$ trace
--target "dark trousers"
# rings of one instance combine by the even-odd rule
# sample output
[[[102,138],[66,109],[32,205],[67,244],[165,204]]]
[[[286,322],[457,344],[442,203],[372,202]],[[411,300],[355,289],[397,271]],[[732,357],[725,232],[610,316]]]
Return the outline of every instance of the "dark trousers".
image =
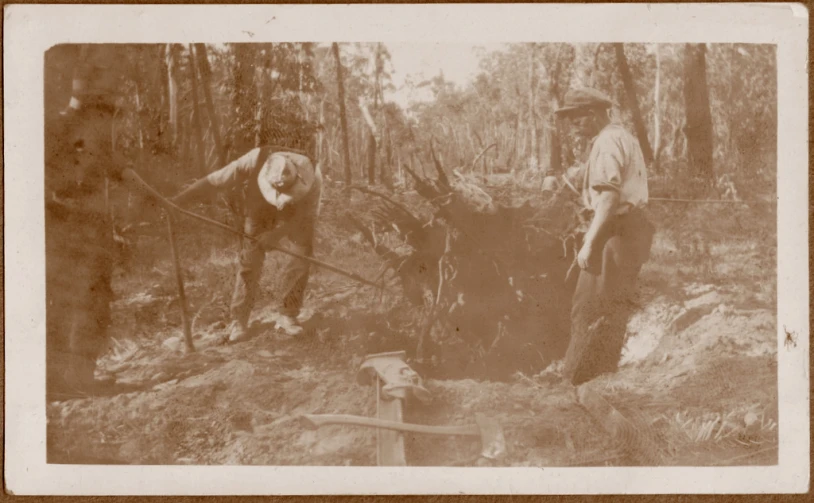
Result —
[[[93,381],[96,360],[106,345],[111,315],[113,260],[113,243],[110,223],[101,216],[90,214],[72,214],[68,211],[58,212],[46,211],[46,351],[47,381],[49,390],[55,390],[65,385],[78,388]]]
[[[239,261],[231,308],[232,319],[246,326],[256,301],[265,258],[265,252],[260,245],[244,238]],[[282,296],[277,299],[277,309],[280,314],[296,317],[299,313],[302,306],[310,272],[310,264],[303,260],[291,257],[282,268]],[[294,229],[286,238],[285,248],[300,255],[311,257],[313,253],[313,227]],[[266,229],[261,227],[250,235],[258,235]]]
[[[633,299],[637,277],[642,266],[648,259],[655,229],[640,210],[633,210],[626,215],[614,217],[607,225],[598,238],[587,270],[581,270],[573,297],[571,316],[571,337],[564,364],[564,376],[575,385],[588,381],[605,372],[614,372],[617,368],[625,340],[626,326],[633,309]]]

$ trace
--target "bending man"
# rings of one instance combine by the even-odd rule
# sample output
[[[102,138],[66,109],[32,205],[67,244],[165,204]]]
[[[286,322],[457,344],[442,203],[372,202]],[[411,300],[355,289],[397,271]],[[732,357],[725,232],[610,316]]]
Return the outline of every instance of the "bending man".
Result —
[[[580,273],[573,298],[571,316],[571,338],[565,359],[564,376],[576,386],[603,373],[616,371],[621,355],[637,277],[641,267],[649,257],[654,229],[642,211],[648,200],[648,191],[646,167],[638,141],[620,125],[611,122],[609,114],[612,104],[609,98],[592,89],[576,89],[566,93],[564,106],[555,113],[571,121],[575,133],[589,140],[589,156],[583,179],[582,194],[583,204],[594,213],[577,257]]]
[[[255,148],[221,169],[199,180],[172,200],[180,206],[195,199],[214,195],[217,191],[235,189],[242,191],[245,212],[244,233],[258,238],[258,243],[244,238],[231,308],[232,324],[229,339],[232,343],[248,339],[248,321],[257,297],[266,249],[275,246],[280,239],[285,238],[289,241],[288,250],[306,256],[312,256],[315,224],[318,216],[322,182],[321,173],[306,156],[289,152],[275,152],[272,147]],[[283,272],[283,291],[278,300],[278,312],[277,327],[292,335],[300,334],[302,330],[296,319],[301,309],[309,275],[309,263],[293,258]]]

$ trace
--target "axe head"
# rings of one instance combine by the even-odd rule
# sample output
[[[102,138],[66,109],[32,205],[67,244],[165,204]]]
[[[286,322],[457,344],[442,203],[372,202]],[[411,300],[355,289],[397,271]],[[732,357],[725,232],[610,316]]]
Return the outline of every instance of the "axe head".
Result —
[[[475,418],[480,434],[482,447],[481,456],[490,459],[498,459],[502,457],[506,454],[506,444],[504,435],[501,427],[497,420],[488,417],[482,414],[476,414]]]

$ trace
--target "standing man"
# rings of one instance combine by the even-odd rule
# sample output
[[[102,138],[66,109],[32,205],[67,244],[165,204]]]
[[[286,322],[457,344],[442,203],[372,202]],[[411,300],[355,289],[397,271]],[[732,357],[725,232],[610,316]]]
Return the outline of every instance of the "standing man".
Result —
[[[95,377],[97,359],[106,347],[113,299],[112,278],[116,251],[106,192],[107,182],[119,180],[122,166],[114,151],[112,140],[113,123],[116,110],[116,89],[110,69],[101,65],[113,65],[115,54],[111,47],[102,45],[97,49],[79,45],[81,54],[74,80],[72,98],[66,113],[46,117],[45,158],[46,332],[46,371],[48,399],[101,392],[111,385],[111,381]],[[94,71],[88,72],[87,51],[94,51]],[[54,81],[49,79],[50,90]]]
[[[616,371],[623,346],[637,277],[641,267],[649,257],[654,228],[644,215],[643,208],[648,200],[648,191],[646,167],[638,141],[620,125],[610,121],[611,99],[596,90],[585,88],[567,92],[563,107],[555,112],[558,116],[569,120],[575,133],[588,140],[589,154],[582,185],[582,202],[593,214],[576,259],[581,270],[573,297],[571,316],[571,337],[564,364],[564,377],[576,386],[603,373]]]
[[[290,152],[275,152],[272,146],[254,149],[221,169],[199,180],[174,198],[173,202],[182,205],[196,199],[214,195],[217,191],[235,189],[242,191],[245,212],[244,231],[247,235],[259,238],[257,243],[244,238],[231,308],[232,322],[229,341],[238,342],[248,339],[248,321],[257,297],[266,249],[275,246],[281,238],[288,238],[290,251],[305,256],[312,256],[315,225],[318,216],[322,184],[320,169],[306,156]],[[292,259],[283,272],[283,290],[278,302],[278,318],[275,326],[290,335],[297,335],[303,331],[296,319],[302,306],[309,275],[309,263],[300,259]]]

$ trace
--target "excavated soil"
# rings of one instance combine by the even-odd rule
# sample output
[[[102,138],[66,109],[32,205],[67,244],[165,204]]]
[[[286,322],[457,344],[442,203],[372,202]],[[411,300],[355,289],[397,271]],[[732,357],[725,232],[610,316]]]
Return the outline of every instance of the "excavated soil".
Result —
[[[189,271],[188,286],[197,352],[184,355],[177,304],[173,302],[172,277],[166,257],[118,278],[112,346],[100,363],[99,374],[115,376],[117,385],[105,396],[69,397],[47,404],[49,463],[318,465],[375,466],[375,430],[332,425],[313,431],[299,417],[310,412],[375,416],[375,391],[356,382],[355,373],[365,353],[412,348],[404,332],[414,314],[387,295],[383,298],[330,273],[316,273],[310,292],[305,334],[292,340],[275,331],[270,308],[257,309],[251,341],[224,346],[232,268],[228,252],[213,252],[200,260],[206,267]],[[553,367],[537,376],[518,374],[505,383],[473,379],[441,379],[425,373],[425,385],[432,394],[432,403],[407,402],[404,421],[435,425],[470,424],[476,413],[484,413],[500,421],[507,441],[508,454],[501,460],[481,459],[477,439],[405,434],[407,464],[422,466],[484,466],[729,465],[777,463],[777,324],[773,283],[774,248],[756,243],[751,233],[740,239],[712,242],[703,253],[686,249],[686,239],[671,232],[665,216],[641,281],[639,308],[628,324],[628,338],[618,373],[599,377],[579,391],[558,381]],[[373,278],[379,264],[362,243],[346,238],[341,247],[331,235],[323,234],[317,244],[318,255]],[[614,430],[584,397],[587,392],[605,402],[626,427]],[[275,258],[267,262],[264,299],[273,297]]]

